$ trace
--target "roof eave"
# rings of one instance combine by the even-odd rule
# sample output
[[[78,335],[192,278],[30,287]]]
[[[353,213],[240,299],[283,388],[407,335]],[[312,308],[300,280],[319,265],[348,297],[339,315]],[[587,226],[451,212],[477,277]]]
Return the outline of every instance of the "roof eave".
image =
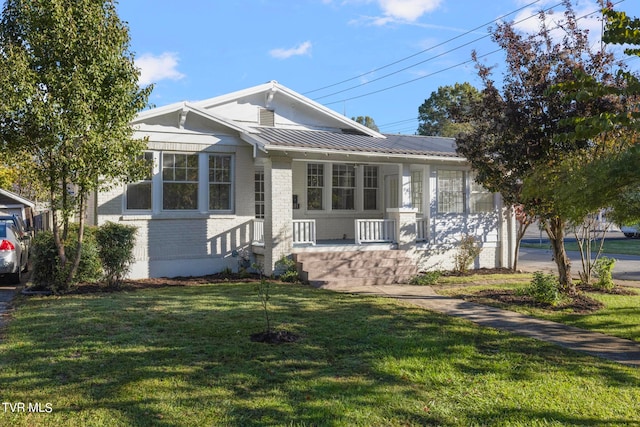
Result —
[[[333,150],[302,147],[291,147],[275,145],[268,145],[263,148],[265,152],[275,151],[280,152],[305,153],[324,154],[328,154],[373,157],[382,158],[390,158],[413,159],[440,161],[450,161],[462,163],[466,163],[467,161],[464,157],[456,156],[452,156],[445,154],[441,155],[425,154],[386,153],[382,152],[359,151],[345,150]]]

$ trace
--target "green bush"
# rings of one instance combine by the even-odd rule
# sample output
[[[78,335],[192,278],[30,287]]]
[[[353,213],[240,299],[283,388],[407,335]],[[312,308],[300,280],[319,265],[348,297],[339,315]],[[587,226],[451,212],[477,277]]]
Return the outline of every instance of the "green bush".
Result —
[[[297,269],[296,262],[291,258],[284,256],[275,263],[276,278],[277,276],[281,281],[294,283],[300,281],[299,275]]]
[[[411,285],[426,286],[432,285],[436,284],[441,275],[440,271],[428,271],[419,274],[413,277],[409,282]]]
[[[594,267],[596,274],[599,279],[596,283],[595,286],[601,289],[608,290],[612,290],[615,286],[612,276],[612,271],[616,263],[616,259],[603,256],[601,257],[595,262]]]
[[[538,271],[533,274],[533,278],[531,283],[525,290],[526,294],[534,298],[537,302],[549,304],[553,306],[557,305],[561,299],[561,295],[559,289],[559,281],[553,274],[545,274]]]
[[[96,232],[96,240],[98,244],[98,252],[104,271],[105,280],[109,286],[114,287],[119,286],[129,270],[131,264],[134,260],[133,250],[135,245],[135,237],[137,228],[132,226],[108,222],[98,228]]]
[[[33,266],[32,281],[35,289],[50,290],[55,293],[64,293],[80,282],[95,282],[101,278],[102,270],[95,235],[96,227],[86,227],[84,232],[80,263],[73,281],[68,284],[67,279],[77,247],[77,226],[71,226],[65,244],[65,252],[69,260],[63,269],[60,265],[60,259],[55,244],[52,232],[41,232],[36,235],[32,248]]]
[[[480,243],[474,236],[467,234],[462,237],[458,251],[454,258],[454,263],[455,265],[454,270],[460,274],[466,274],[469,267],[480,254],[482,250]]]

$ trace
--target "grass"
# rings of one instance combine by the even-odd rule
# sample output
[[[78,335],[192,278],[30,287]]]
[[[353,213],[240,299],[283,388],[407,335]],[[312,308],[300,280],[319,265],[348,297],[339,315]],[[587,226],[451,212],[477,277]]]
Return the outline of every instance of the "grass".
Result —
[[[640,255],[640,239],[605,239],[603,247],[603,253],[610,255],[622,254],[629,255]],[[524,248],[545,249],[550,249],[550,246],[548,242],[538,243],[532,243],[524,242],[520,245]],[[580,251],[577,242],[570,240],[565,240],[565,249],[568,251]],[[593,252],[597,251],[599,243],[594,245]]]
[[[433,425],[457,426],[492,425],[516,426],[619,425],[640,424],[640,370],[574,353],[546,343],[489,329],[382,298],[337,294],[295,285],[274,285],[271,291],[273,321],[303,337],[298,343],[277,346],[251,342],[248,336],[265,328],[254,284],[223,284],[190,287],[172,287],[125,292],[21,299],[0,345],[0,388],[3,402],[51,402],[51,414],[0,412],[0,425],[25,426],[191,426],[195,425],[378,426]]]
[[[501,303],[497,304],[489,300],[483,300],[482,303],[496,306],[529,315],[586,329],[640,342],[640,294],[632,288],[628,288],[635,295],[623,295],[588,292],[587,295],[603,303],[606,307],[593,313],[583,314],[577,313],[567,310],[547,310],[539,307],[515,305]],[[518,282],[508,281],[502,284],[491,284],[462,287],[452,286],[438,289],[438,293],[449,296],[460,297],[484,290],[495,289],[522,289],[525,285]]]

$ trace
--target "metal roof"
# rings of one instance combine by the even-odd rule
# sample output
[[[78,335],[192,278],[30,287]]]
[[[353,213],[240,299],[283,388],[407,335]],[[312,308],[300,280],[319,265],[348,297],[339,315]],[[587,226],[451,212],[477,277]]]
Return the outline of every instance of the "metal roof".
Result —
[[[256,135],[268,143],[267,149],[271,146],[328,150],[337,151],[362,152],[390,154],[423,155],[449,157],[460,157],[455,150],[455,139],[451,138],[408,135],[385,134],[383,138],[347,133],[313,130],[305,130],[262,127],[256,128],[260,133]]]

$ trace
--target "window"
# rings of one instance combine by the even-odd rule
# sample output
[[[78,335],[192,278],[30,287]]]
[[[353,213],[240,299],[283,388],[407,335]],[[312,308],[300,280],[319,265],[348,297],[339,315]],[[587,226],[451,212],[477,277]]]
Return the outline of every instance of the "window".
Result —
[[[470,194],[469,209],[470,213],[494,212],[494,195],[486,189],[480,184],[476,183],[475,179],[472,178],[470,188],[471,192]]]
[[[369,166],[365,165],[363,169],[364,179],[364,186],[363,190],[364,194],[364,201],[363,206],[364,210],[377,210],[378,188],[378,166]]]
[[[324,171],[324,164],[307,164],[307,210],[322,210],[323,208]]]
[[[230,155],[209,155],[209,210],[215,211],[232,209],[232,168],[231,166],[232,160]]]
[[[255,207],[255,218],[259,219],[263,219],[265,216],[265,179],[264,170],[259,169],[255,171],[254,178]]]
[[[443,170],[439,170],[437,174],[437,205],[438,213],[464,213],[464,196],[465,192],[464,181],[464,171]]]
[[[355,183],[355,168],[353,165],[337,164],[333,166],[332,185],[332,209],[337,210],[354,210]]]
[[[197,210],[198,206],[198,154],[175,154],[163,153],[162,159],[163,203],[163,209],[168,210]]]
[[[413,171],[411,174],[411,192],[412,208],[417,209],[419,213],[423,213],[423,175],[422,171]]]
[[[127,185],[126,194],[126,210],[152,210],[152,186],[153,164],[153,152],[144,152],[142,157],[148,164],[148,169],[147,174],[141,181]]]

